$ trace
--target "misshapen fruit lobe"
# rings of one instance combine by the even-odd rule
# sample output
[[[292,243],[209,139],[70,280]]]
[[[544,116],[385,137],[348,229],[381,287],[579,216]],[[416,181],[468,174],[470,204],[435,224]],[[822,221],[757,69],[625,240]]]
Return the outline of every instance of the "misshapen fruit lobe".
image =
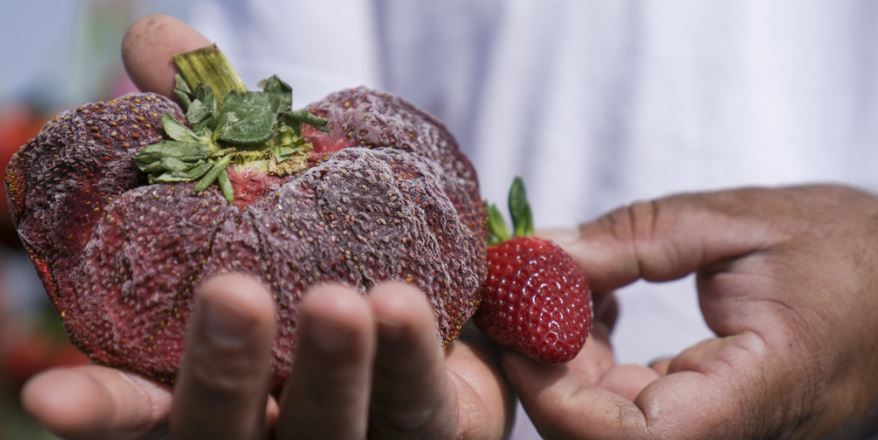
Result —
[[[62,264],[70,261],[49,261],[48,257],[76,254],[84,245],[107,200],[143,183],[145,179],[131,163],[131,159],[140,146],[156,142],[162,139],[159,120],[164,112],[182,118],[179,108],[167,99],[150,93],[81,106],[73,111],[65,112],[49,121],[37,135],[14,155],[7,169],[6,185],[12,213],[19,235],[38,267],[42,264]],[[56,282],[46,283],[50,296],[57,292]]]
[[[149,185],[131,158],[142,147],[162,140],[160,118],[164,112],[184,121],[180,108],[167,99],[151,94],[131,95],[105,103],[87,105],[58,116],[11,161],[7,183],[19,233],[75,343],[98,362],[127,369],[171,383],[181,356],[184,330],[195,286],[213,274],[236,271],[257,276],[272,292],[278,309],[279,327],[273,354],[274,383],[278,385],[289,372],[295,347],[296,313],[302,293],[315,282],[346,282],[364,291],[381,280],[400,279],[416,284],[427,293],[434,308],[443,341],[451,341],[479,304],[478,290],[485,276],[485,221],[474,170],[440,122],[397,97],[360,88],[338,92],[309,107],[310,111],[330,121],[329,133],[310,133],[316,150],[326,153],[300,173],[286,176],[261,176],[233,170],[228,174],[236,195],[235,204],[228,204],[215,185],[196,196],[191,183]]]

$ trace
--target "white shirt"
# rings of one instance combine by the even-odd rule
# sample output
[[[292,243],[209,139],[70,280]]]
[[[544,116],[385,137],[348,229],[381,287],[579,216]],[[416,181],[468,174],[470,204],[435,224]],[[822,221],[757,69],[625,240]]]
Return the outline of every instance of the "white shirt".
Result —
[[[740,0],[733,2],[686,0],[655,2],[636,0],[445,0],[203,1],[193,7],[193,24],[224,49],[250,85],[275,72],[293,85],[299,107],[339,88],[363,84],[395,92],[443,119],[478,168],[484,198],[501,202],[514,175],[524,176],[538,226],[572,225],[629,202],[670,193],[745,185],[770,185],[817,181],[837,181],[872,188],[878,185],[878,6],[868,0]],[[660,285],[639,283],[619,292],[622,312],[613,339],[619,362],[642,362],[673,353],[711,335],[700,316],[693,282],[688,280]],[[520,414],[514,438],[537,438]]]

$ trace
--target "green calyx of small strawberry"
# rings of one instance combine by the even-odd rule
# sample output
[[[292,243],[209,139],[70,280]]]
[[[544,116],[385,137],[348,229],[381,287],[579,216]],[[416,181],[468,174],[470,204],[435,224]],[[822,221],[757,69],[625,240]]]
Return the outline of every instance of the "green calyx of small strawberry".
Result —
[[[305,169],[313,147],[302,135],[303,123],[326,132],[328,121],[304,110],[292,111],[292,87],[274,75],[260,82],[261,91],[248,91],[239,76],[222,53],[214,44],[197,50],[175,55],[174,60],[179,72],[176,78],[175,93],[185,112],[189,127],[166,112],[161,120],[164,131],[170,139],[146,146],[134,156],[136,166],[147,175],[150,183],[164,183],[197,181],[195,192],[199,194],[216,182],[229,204],[235,200],[227,169],[230,165],[256,170],[273,175],[288,175]]]
[[[513,231],[510,233],[506,222],[501,212],[495,204],[486,202],[486,206],[488,221],[488,245],[495,245],[508,240],[513,237],[520,237],[533,235],[534,231],[533,217],[529,203],[527,199],[525,187],[523,181],[520,177],[516,177],[513,181],[508,194],[508,207],[512,221]]]

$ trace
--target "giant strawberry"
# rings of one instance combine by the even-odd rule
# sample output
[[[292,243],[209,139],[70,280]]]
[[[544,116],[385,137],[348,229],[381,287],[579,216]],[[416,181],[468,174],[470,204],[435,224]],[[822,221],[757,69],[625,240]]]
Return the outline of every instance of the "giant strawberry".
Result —
[[[330,281],[347,283],[365,291],[379,281],[400,278],[424,289],[434,308],[443,342],[451,341],[479,304],[478,290],[485,277],[484,213],[474,170],[444,126],[434,118],[397,97],[361,88],[338,92],[300,111],[293,111],[291,87],[274,76],[265,81],[260,92],[247,92],[215,46],[175,57],[180,73],[176,91],[183,108],[163,97],[151,94],[128,95],[108,102],[85,105],[56,117],[10,161],[6,182],[18,232],[74,342],[96,362],[128,369],[171,383],[181,357],[185,323],[191,308],[193,288],[212,275],[233,270],[257,276],[273,293],[280,323],[273,351],[273,374],[276,385],[289,373],[296,341],[296,317],[302,293],[312,284]]]
[[[495,342],[547,363],[567,362],[579,352],[591,330],[593,316],[591,294],[585,275],[568,254],[553,242],[533,236],[533,224],[531,211],[521,179],[515,178],[509,193],[509,207],[514,227],[514,237],[510,234],[501,213],[494,204],[488,208],[490,246],[487,252],[488,277],[483,292],[482,302],[473,319],[478,327]]]

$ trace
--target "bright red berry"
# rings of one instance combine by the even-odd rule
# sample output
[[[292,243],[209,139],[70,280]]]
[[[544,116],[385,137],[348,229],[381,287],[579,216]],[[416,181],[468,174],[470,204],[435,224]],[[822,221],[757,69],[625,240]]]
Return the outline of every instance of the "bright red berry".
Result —
[[[526,201],[520,179],[516,179],[510,192],[510,207],[517,236],[510,238],[502,218],[495,206],[489,207],[490,230],[493,241],[499,243],[487,248],[487,280],[483,288],[482,302],[474,317],[476,325],[490,338],[499,344],[546,363],[567,362],[577,355],[584,344],[592,328],[592,299],[586,276],[569,255],[553,242],[539,238],[527,236],[531,231],[530,209]]]

